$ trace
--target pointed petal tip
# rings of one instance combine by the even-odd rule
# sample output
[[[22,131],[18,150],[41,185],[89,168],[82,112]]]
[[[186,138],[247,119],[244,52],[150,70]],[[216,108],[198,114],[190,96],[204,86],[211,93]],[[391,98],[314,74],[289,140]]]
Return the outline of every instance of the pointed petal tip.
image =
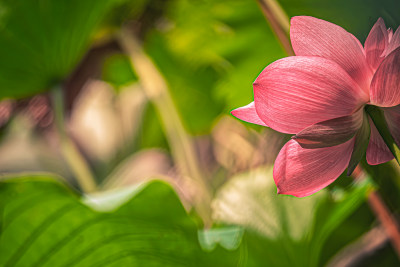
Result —
[[[264,126],[267,126],[261,119],[258,115],[256,111],[254,102],[251,102],[251,103],[245,106],[232,110],[230,113],[235,117],[246,122],[247,122]]]
[[[383,31],[387,31],[387,29],[383,18],[381,17],[379,17],[375,23],[373,27],[375,26],[379,26],[382,31],[383,33]]]
[[[230,114],[236,118],[238,118],[237,113],[237,109],[233,109],[235,110],[231,110],[230,113]]]
[[[285,191],[283,191],[285,190],[281,188],[279,184],[275,185],[277,186],[277,194],[280,195],[291,195],[291,194]]]
[[[371,68],[375,71],[379,66],[383,59],[389,43],[389,32],[384,21],[380,16],[371,29],[366,40],[365,39],[364,48],[366,53],[366,57],[367,61]]]
[[[241,107],[233,109],[230,111],[231,115],[232,115],[240,119],[238,116],[240,116],[240,114],[244,107],[245,108],[246,106],[242,107]]]
[[[315,191],[309,192],[303,193],[305,192],[285,191],[283,190],[277,186],[277,194],[280,195],[295,196],[293,197],[301,198],[306,197],[315,193],[316,193]]]
[[[384,56],[387,56],[393,51],[400,46],[400,25],[394,33],[392,29],[390,29],[390,32],[388,29],[388,33],[389,43],[385,51],[384,52]]]
[[[287,189],[287,187],[285,190],[285,186],[277,180],[275,180],[276,185],[277,189],[277,195],[282,195],[293,196],[299,198],[301,198],[309,196],[321,190],[323,190],[322,189],[307,191],[300,191]]]
[[[388,54],[382,61],[376,71],[372,79],[370,86],[370,97],[371,103],[377,106],[386,107],[392,107],[396,106],[400,104],[400,95],[397,93],[400,89],[400,66],[398,63],[400,60],[400,46]]]
[[[281,188],[277,187],[277,192],[278,196],[280,194],[282,194],[280,189]]]
[[[346,173],[347,176],[351,176],[355,168],[356,167],[350,166],[352,167],[349,166]]]

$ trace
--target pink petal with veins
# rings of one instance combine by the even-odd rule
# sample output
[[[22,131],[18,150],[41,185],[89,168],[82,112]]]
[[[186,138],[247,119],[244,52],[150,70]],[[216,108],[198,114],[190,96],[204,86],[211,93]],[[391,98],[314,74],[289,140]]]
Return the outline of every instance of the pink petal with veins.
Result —
[[[320,56],[334,61],[340,65],[364,90],[368,90],[370,80],[372,77],[372,73],[366,61],[362,47],[357,38],[339,26],[323,20],[306,16],[298,16],[291,19],[290,37],[293,49],[297,56]]]
[[[335,181],[346,168],[349,162],[354,143],[354,138],[345,143],[332,147],[312,149],[304,149],[294,140],[289,141],[281,150],[275,162],[273,176],[278,189],[278,194],[288,194],[298,197],[302,197],[310,195],[320,190]]]
[[[368,101],[368,97],[365,93],[343,69],[333,61],[319,57],[308,57],[296,56],[281,59],[271,64],[263,70],[254,83],[254,92],[255,104],[258,116],[271,128],[280,132],[296,134],[305,128],[319,122],[350,115],[357,110]]]
[[[388,37],[388,42],[390,43],[391,40],[393,36],[393,30],[390,28],[387,29]]]
[[[364,49],[365,47],[366,60],[373,70],[376,70],[381,62],[384,58],[383,54],[388,44],[388,33],[384,21],[380,17],[371,30],[365,42]]]
[[[338,145],[343,143],[349,140],[354,137],[357,131],[361,128],[363,121],[363,109],[359,110],[351,115],[337,118],[330,120],[318,123],[306,128],[294,136],[292,138],[298,142],[303,148],[308,148],[312,149],[315,148],[330,147]]]
[[[395,106],[400,104],[400,47],[399,47],[388,55],[382,62],[376,72],[372,80],[370,88],[370,93],[371,103],[378,106],[385,107],[390,107]]]
[[[254,101],[249,104],[245,106],[241,107],[231,111],[231,114],[236,117],[242,120],[247,122],[256,124],[264,126],[267,126],[258,116],[255,108]]]
[[[369,142],[366,154],[366,159],[368,164],[373,165],[377,165],[392,160],[394,157],[380,135],[378,131],[373,123],[371,119],[369,119],[370,126],[371,130],[371,133]]]
[[[385,56],[389,55],[389,54],[397,48],[400,47],[400,27],[398,27],[396,31],[390,39],[390,41],[387,48],[385,52]]]

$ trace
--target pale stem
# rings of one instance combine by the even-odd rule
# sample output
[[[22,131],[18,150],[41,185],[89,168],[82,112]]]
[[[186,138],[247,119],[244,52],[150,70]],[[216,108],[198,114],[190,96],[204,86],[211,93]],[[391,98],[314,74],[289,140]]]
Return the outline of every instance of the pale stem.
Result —
[[[368,198],[368,202],[370,206],[374,212],[377,216],[384,228],[392,244],[394,249],[396,252],[399,259],[400,259],[400,232],[397,224],[391,213],[382,200],[379,194],[375,190],[369,194]]]
[[[289,38],[289,26],[290,28],[289,18],[276,0],[258,0],[258,3],[267,21],[270,25],[273,32],[274,32],[285,51],[289,56],[295,56]]]
[[[203,176],[198,165],[198,160],[192,140],[185,130],[178,112],[174,104],[166,82],[151,59],[145,54],[135,36],[126,29],[124,27],[118,36],[119,41],[122,47],[130,57],[131,63],[139,78],[141,84],[145,93],[149,99],[154,105],[161,119],[162,126],[171,149],[172,155],[180,171],[183,178],[188,178],[195,183],[199,193],[195,197],[194,206],[198,213],[202,218],[206,226],[211,226],[211,191]]]
[[[400,231],[399,226],[397,222],[384,202],[377,191],[371,190],[368,196],[368,203],[372,210],[373,211],[383,227],[387,235],[391,242],[393,247],[396,252],[399,259],[400,259]],[[366,175],[363,169],[362,169],[359,164],[351,176],[355,179],[363,179]]]
[[[61,151],[62,154],[74,175],[83,192],[87,193],[91,192],[96,191],[97,188],[94,177],[86,161],[68,135],[65,129],[64,106],[64,101],[63,92],[61,86],[56,86],[53,90],[53,97],[54,113],[56,126],[59,136]]]

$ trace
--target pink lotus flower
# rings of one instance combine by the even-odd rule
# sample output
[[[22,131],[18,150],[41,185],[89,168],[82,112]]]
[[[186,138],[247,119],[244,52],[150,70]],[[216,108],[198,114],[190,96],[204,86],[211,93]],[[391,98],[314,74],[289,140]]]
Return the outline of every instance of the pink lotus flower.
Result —
[[[296,56],[281,59],[269,65],[263,70],[254,83],[254,101],[246,106],[233,110],[232,114],[241,120],[269,127],[277,131],[296,135],[281,150],[275,162],[273,175],[280,194],[288,194],[301,197],[310,195],[330,184],[348,167],[348,173],[352,172],[366,151],[367,162],[372,165],[379,164],[391,160],[393,156],[365,111],[366,105],[374,105],[382,108],[391,133],[396,143],[400,143],[400,28],[393,34],[392,30],[386,28],[383,19],[379,19],[370,31],[363,47],[356,37],[337,25],[313,17],[299,16],[291,19],[290,39]]]

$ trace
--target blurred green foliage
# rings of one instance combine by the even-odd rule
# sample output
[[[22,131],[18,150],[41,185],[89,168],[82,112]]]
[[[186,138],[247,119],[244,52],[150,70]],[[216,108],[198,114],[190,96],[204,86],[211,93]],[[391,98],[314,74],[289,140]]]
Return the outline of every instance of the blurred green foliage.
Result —
[[[86,266],[96,264],[103,266],[137,265],[142,266],[319,266],[328,262],[335,253],[370,229],[374,219],[363,202],[371,184],[335,183],[327,190],[303,199],[276,195],[272,183],[263,188],[257,184],[251,188],[252,179],[258,178],[254,173],[235,177],[220,189],[214,201],[228,206],[231,216],[217,217],[221,226],[200,232],[171,187],[162,182],[154,182],[135,190],[114,210],[98,212],[83,204],[80,195],[47,176],[28,176],[0,183],[0,266]],[[209,134],[217,118],[235,108],[247,104],[253,99],[251,84],[266,65],[286,55],[262,14],[256,1],[240,0],[170,0],[162,3],[163,10],[157,10],[157,15],[142,34],[144,47],[166,80],[171,94],[188,132],[194,135]],[[110,33],[109,28],[118,27],[127,20],[140,21],[139,25],[147,24],[146,15],[160,5],[160,1],[150,0],[131,1],[121,0],[60,0],[22,1],[0,0],[0,98],[20,98],[44,91],[68,78],[96,38]],[[372,0],[279,0],[287,16],[310,15],[338,24],[364,41],[371,27],[379,17],[383,17],[387,25],[396,28],[400,23],[400,2],[395,0],[376,1]],[[114,54],[103,61],[101,78],[118,89],[139,81],[125,54]],[[146,110],[135,143],[137,151],[150,147],[168,148],[168,144],[154,107],[150,103]],[[398,170],[389,165],[367,166],[367,171],[381,182],[380,186],[393,210],[399,201],[398,190],[383,179],[398,179]],[[243,203],[230,203],[221,196],[230,190],[236,190],[236,196],[243,196]],[[387,265],[396,261],[390,249]],[[273,183],[266,171],[262,176],[264,180]],[[109,201],[108,196],[103,195],[96,198]],[[251,202],[242,210],[240,204]],[[117,192],[117,198],[125,195]]]
[[[355,35],[363,44],[370,30],[379,17],[383,18],[387,27],[391,27],[395,30],[400,24],[400,2],[396,0],[384,0],[380,1],[374,0],[337,0],[333,1],[327,0],[279,0],[279,2],[290,17],[294,16],[303,15],[313,16],[322,19],[326,20],[341,26],[351,33]]]
[[[0,238],[0,266],[7,266],[195,266],[208,266],[208,258],[202,250],[197,240],[197,228],[193,221],[189,218],[172,188],[163,182],[154,182],[131,190],[126,200],[115,206],[115,210],[110,210],[110,202],[119,200],[109,195],[86,196],[86,201],[91,203],[97,209],[106,208],[108,212],[98,212],[83,204],[78,195],[59,182],[54,181],[54,176],[21,176],[0,184],[1,233]],[[225,266],[231,266],[235,258],[225,258]],[[125,193],[115,195],[119,199]]]
[[[173,189],[163,182],[156,181],[115,191],[86,195],[82,202],[77,194],[61,183],[55,181],[56,177],[41,175],[13,177],[0,183],[0,223],[1,227],[0,244],[0,265],[5,266],[86,266],[90,265],[109,266],[131,265],[136,266],[232,266],[239,264],[243,266],[257,266],[270,263],[276,266],[317,266],[320,250],[329,234],[360,205],[369,187],[367,183],[356,186],[338,200],[332,200],[325,191],[301,200],[290,197],[277,197],[272,194],[262,194],[274,190],[272,181],[264,179],[270,175],[262,169],[257,175],[251,174],[237,177],[224,187],[216,200],[220,205],[223,201],[238,217],[251,215],[254,220],[247,224],[238,224],[246,229],[246,234],[239,228],[228,228],[212,229],[200,234],[200,244],[197,238],[197,227],[193,220],[188,216]],[[237,189],[238,182],[244,186],[242,191],[235,193],[248,199],[243,204],[253,203],[246,215],[241,205],[234,206],[223,195]],[[260,186],[260,176],[268,187]],[[330,212],[319,217],[320,212]],[[232,218],[226,217],[224,221],[229,222]],[[224,249],[215,246],[220,243]]]
[[[89,0],[85,1],[75,0],[64,0],[54,1],[50,0],[34,1],[24,1],[2,0],[0,4],[0,89],[0,99],[8,97],[17,98],[29,96],[44,91],[61,82],[67,77],[87,50],[97,27],[107,13],[119,0]]]
[[[332,232],[340,226],[365,200],[368,191],[372,189],[370,182],[366,180],[360,183],[353,184],[345,191],[329,194],[327,190],[323,190],[306,198],[297,198],[289,196],[275,194],[276,190],[272,177],[272,170],[259,169],[235,176],[221,188],[217,194],[213,204],[214,210],[214,217],[220,222],[241,225],[248,230],[244,240],[248,247],[248,262],[246,266],[257,266],[261,263],[271,266],[318,266],[325,265],[327,260],[334,255],[338,248],[333,248],[327,241]],[[329,257],[321,258],[321,252],[325,246],[329,246]],[[342,247],[346,244],[342,238]]]
[[[269,28],[256,2],[243,0],[232,1],[228,0],[220,1],[198,1],[176,0],[170,2],[165,13],[165,17],[158,28],[151,32],[145,42],[145,47],[154,60],[169,83],[171,93],[180,112],[188,131],[194,134],[207,133],[218,115],[222,112],[226,113],[238,106],[245,105],[253,99],[252,88],[252,83],[265,66],[273,61],[285,56],[278,42]]]
[[[129,57],[123,54],[113,54],[105,60],[103,67],[103,71],[102,76],[103,80],[115,86],[115,88],[118,92],[123,86],[126,86],[136,81],[137,81],[137,76],[133,71],[130,65]]]

